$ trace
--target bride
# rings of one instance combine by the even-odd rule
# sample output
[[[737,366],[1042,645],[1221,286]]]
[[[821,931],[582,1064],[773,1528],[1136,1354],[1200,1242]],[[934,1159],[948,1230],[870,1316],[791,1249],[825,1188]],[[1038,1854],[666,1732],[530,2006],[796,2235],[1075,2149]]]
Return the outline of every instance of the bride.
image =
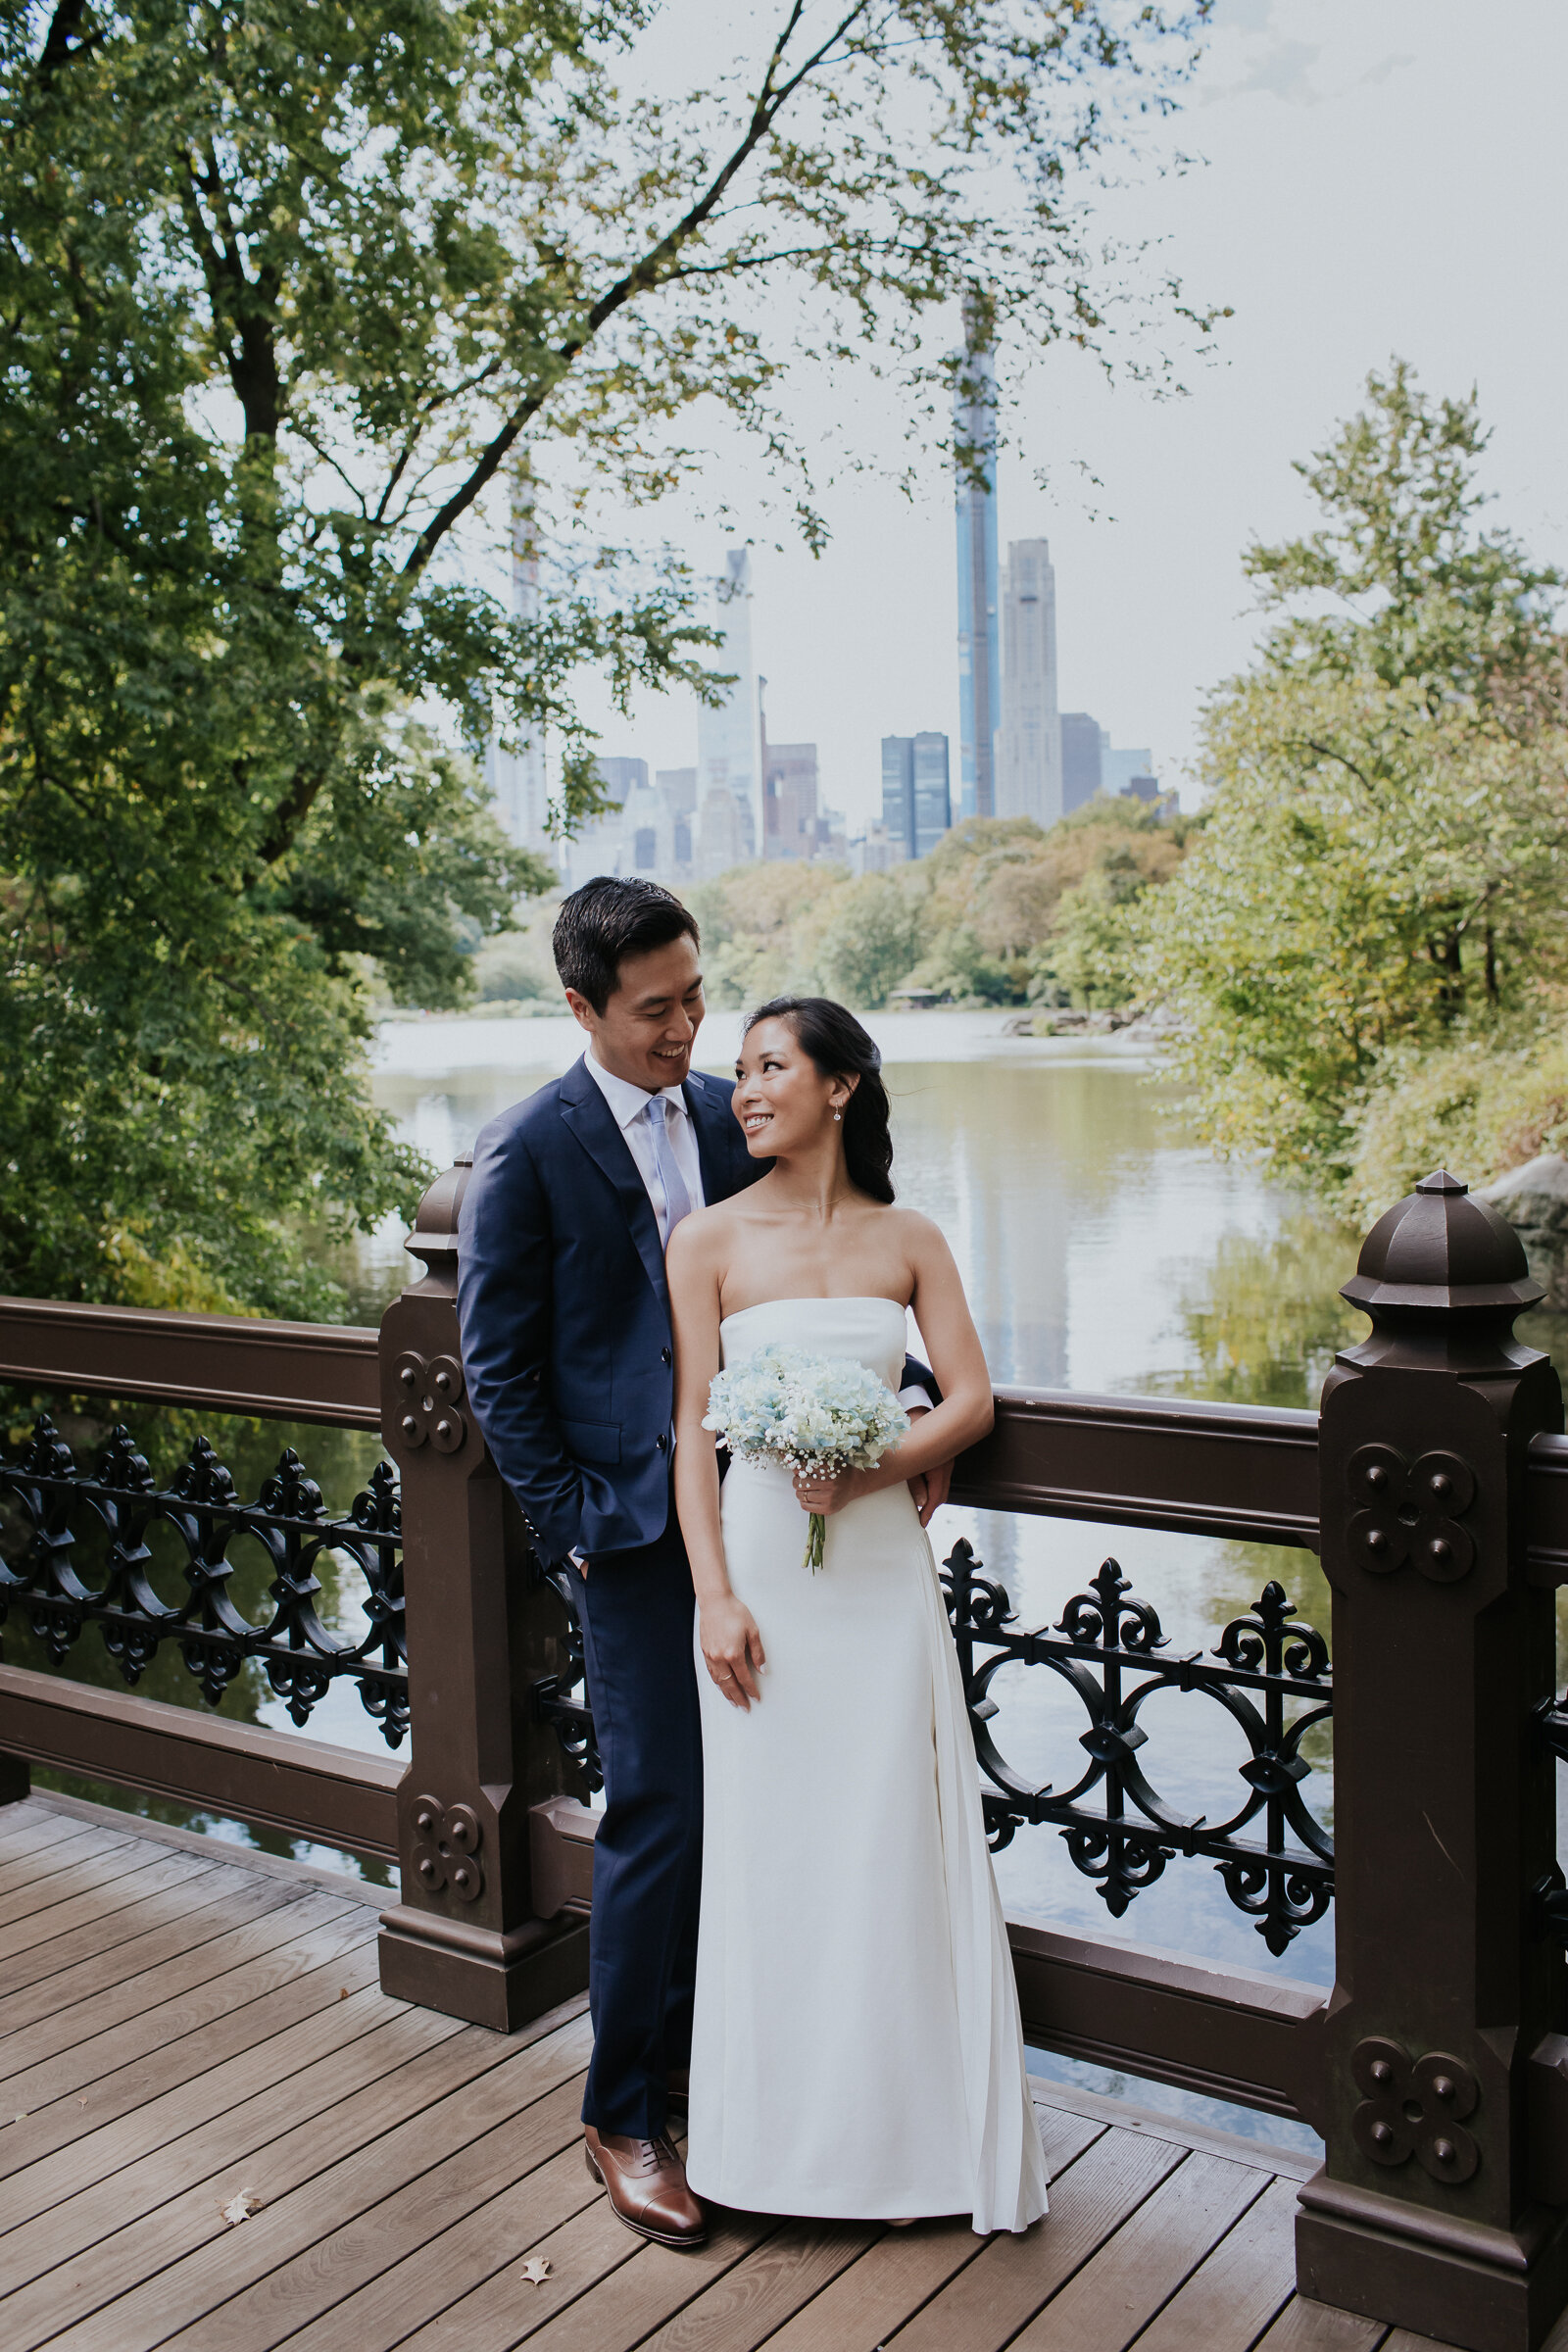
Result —
[[[750,1016],[733,1103],[752,1154],[774,1165],[755,1186],[679,1223],[667,1255],[677,1364],[675,1494],[698,1599],[706,1822],[686,2164],[692,2188],[732,2208],[812,2217],[897,2221],[966,2212],[977,2231],[1025,2230],[1047,2207],[1045,2162],[1028,2090],[1015,1984],[984,1835],[973,1746],[932,1554],[906,1482],[984,1436],[994,1411],[987,1366],[949,1248],[928,1218],[893,1206],[888,1102],[874,1044],[846,1008],[823,999],[778,999]],[[877,1467],[824,1482],[737,1458],[720,1487],[713,1436],[702,1428],[712,1375],[773,1342],[858,1359],[897,1386],[911,1305],[945,1397]],[[808,1510],[827,1516],[825,1565],[815,1577],[802,1565]]]

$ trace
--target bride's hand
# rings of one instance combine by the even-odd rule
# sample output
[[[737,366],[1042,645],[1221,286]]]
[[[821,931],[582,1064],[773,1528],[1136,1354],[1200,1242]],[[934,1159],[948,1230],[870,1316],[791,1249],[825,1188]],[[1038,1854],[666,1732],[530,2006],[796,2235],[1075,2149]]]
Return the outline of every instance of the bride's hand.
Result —
[[[860,1473],[849,1469],[832,1478],[798,1469],[794,1474],[794,1485],[797,1497],[803,1510],[826,1517],[841,1511],[858,1493]]]
[[[766,1663],[760,1634],[750,1611],[731,1593],[701,1606],[699,1625],[700,1642],[707,1669],[715,1686],[730,1702],[745,1711],[761,1696],[756,1676]]]

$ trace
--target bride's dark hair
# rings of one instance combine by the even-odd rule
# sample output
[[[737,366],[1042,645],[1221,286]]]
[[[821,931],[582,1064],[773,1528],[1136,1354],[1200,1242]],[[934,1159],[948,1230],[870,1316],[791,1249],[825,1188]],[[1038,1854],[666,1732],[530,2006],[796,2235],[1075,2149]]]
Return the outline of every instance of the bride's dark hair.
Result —
[[[896,1198],[890,1174],[893,1156],[889,1099],[881,1078],[881,1054],[866,1030],[843,1004],[825,998],[786,996],[772,1000],[754,1010],[745,1021],[743,1035],[764,1019],[777,1018],[787,1022],[801,1046],[823,1077],[855,1077],[858,1082],[843,1114],[844,1146],[847,1169],[853,1184],[874,1200],[887,1205]]]

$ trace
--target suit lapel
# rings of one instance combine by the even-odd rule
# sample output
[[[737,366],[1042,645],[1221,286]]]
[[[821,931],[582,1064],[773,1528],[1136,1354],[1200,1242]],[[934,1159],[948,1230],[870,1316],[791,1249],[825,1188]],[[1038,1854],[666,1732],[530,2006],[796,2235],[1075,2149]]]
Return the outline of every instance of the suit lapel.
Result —
[[[625,1212],[628,1227],[657,1297],[668,1311],[667,1284],[657,1219],[647,1191],[624,1137],[598,1086],[578,1061],[561,1082],[560,1110],[569,1130],[613,1186]]]

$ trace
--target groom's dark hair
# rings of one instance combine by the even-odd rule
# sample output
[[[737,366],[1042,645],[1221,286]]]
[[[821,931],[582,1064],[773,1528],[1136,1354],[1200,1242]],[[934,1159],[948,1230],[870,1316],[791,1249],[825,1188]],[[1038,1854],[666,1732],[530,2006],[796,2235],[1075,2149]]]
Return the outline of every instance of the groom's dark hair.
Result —
[[[562,984],[583,996],[600,1015],[617,987],[622,959],[664,946],[684,934],[700,947],[699,925],[690,911],[673,894],[651,881],[599,875],[568,896],[563,903],[553,931],[553,954]]]

